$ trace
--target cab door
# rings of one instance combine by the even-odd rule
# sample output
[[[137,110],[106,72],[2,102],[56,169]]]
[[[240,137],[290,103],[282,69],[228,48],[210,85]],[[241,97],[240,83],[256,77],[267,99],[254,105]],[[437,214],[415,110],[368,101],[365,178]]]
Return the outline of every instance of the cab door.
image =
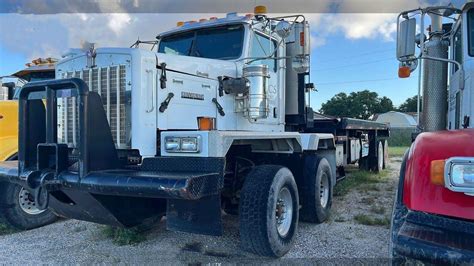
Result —
[[[252,65],[267,65],[269,70],[268,91],[267,90],[268,104],[268,115],[267,119],[263,119],[261,123],[272,124],[278,124],[278,115],[280,110],[277,109],[279,105],[279,100],[282,96],[278,88],[278,60],[274,58],[278,57],[278,41],[264,33],[254,31],[251,35],[249,57],[252,58],[262,58],[271,57],[273,58],[258,60],[250,59]]]

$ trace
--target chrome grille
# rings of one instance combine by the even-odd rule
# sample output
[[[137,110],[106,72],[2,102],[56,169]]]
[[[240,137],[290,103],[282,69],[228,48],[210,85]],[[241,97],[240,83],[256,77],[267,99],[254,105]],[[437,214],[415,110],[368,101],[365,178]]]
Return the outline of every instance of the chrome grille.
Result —
[[[126,68],[124,64],[118,66],[114,66],[89,69],[85,69],[81,71],[74,71],[63,73],[62,78],[70,78],[74,77],[81,78],[88,86],[90,91],[97,92],[101,97],[103,105],[116,147],[124,149],[130,148],[129,133],[131,125],[127,125],[125,92],[126,86]],[[71,147],[76,147],[79,140],[78,132],[78,105],[75,97],[59,99],[60,105],[58,113],[58,140],[62,143],[66,143]]]

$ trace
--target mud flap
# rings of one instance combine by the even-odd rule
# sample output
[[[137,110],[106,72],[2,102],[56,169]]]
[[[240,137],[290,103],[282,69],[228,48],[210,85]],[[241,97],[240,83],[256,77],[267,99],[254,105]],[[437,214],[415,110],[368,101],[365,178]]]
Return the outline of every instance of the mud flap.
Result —
[[[191,200],[169,199],[167,205],[167,230],[178,231],[217,236],[221,236],[223,231],[222,226],[221,212],[220,199],[220,195],[214,195],[195,200]]]

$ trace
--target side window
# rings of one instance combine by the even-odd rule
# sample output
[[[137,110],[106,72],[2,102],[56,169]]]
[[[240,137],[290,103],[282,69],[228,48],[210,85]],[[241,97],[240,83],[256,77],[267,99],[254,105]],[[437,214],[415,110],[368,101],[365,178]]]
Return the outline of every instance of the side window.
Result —
[[[469,54],[470,56],[474,56],[474,9],[470,9],[468,12],[468,35],[469,35],[468,39],[468,43],[469,49],[468,48]]]
[[[276,41],[269,39],[269,38],[257,33],[253,35],[251,47],[250,57],[270,57],[275,50],[277,45]],[[251,63],[254,64],[263,64],[268,65],[269,69],[275,72],[277,65],[275,59],[267,59],[263,60],[258,60]]]
[[[9,96],[8,98],[8,89],[9,88],[5,87],[2,86],[0,90],[0,100],[8,100]]]
[[[453,37],[453,42],[454,44],[453,49],[453,54],[454,60],[461,64],[462,64],[463,59],[462,44],[462,27],[458,27],[458,28],[454,36]],[[455,65],[453,73],[457,71],[458,69],[457,65],[456,67]]]

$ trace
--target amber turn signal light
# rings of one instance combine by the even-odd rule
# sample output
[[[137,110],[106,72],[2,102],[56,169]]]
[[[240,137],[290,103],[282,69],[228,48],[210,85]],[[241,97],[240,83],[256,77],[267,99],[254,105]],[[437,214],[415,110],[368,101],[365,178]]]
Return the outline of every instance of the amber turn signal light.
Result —
[[[205,131],[214,130],[215,130],[215,118],[207,117],[198,117],[198,126],[199,130]]]
[[[444,178],[445,164],[445,160],[434,160],[432,161],[431,162],[430,171],[430,175],[431,183],[432,183],[436,185],[444,186]]]
[[[259,5],[261,6],[256,6],[254,9],[254,13],[258,15],[264,14],[268,13],[267,12],[266,6],[265,6]]]
[[[398,72],[399,79],[400,78],[406,78],[410,77],[411,70],[410,67],[406,66],[400,66]]]

